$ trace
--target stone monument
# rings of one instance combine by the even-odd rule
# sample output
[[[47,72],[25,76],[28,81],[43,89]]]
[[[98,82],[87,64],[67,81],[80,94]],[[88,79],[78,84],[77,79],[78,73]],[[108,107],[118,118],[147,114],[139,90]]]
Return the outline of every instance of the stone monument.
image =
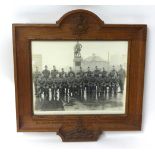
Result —
[[[81,64],[83,60],[81,56],[81,52],[80,52],[82,48],[82,44],[81,44],[77,41],[76,45],[74,47],[74,56],[73,63],[73,67],[76,73],[77,72],[80,70]]]

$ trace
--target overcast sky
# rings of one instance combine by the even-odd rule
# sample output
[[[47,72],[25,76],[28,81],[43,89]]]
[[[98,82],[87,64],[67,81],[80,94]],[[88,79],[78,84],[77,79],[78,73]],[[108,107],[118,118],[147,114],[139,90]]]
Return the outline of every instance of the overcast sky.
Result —
[[[58,69],[59,69],[63,67],[65,68],[71,66],[73,66],[74,48],[76,41],[32,41],[32,45],[31,43],[32,49],[32,54],[42,54],[42,65],[48,65],[48,66],[50,70],[54,64]],[[82,45],[81,54],[83,58],[84,59],[94,54],[97,56],[100,56],[103,60],[107,61],[108,59],[108,51],[111,60],[114,64],[118,62],[117,60],[114,59],[115,55],[118,60],[119,57],[121,61],[122,55],[127,55],[128,47],[128,42],[126,41],[80,41],[79,43],[83,44]],[[128,61],[126,57],[124,61]]]

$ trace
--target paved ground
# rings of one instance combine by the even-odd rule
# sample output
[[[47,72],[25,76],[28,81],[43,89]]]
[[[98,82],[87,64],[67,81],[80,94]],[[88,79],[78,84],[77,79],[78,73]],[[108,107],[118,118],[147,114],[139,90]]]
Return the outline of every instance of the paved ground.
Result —
[[[101,96],[89,97],[86,94],[82,97],[66,97],[66,96],[62,98],[57,97],[56,99],[50,99],[52,98],[47,99],[41,98],[36,98],[35,101],[35,110],[38,111],[86,111],[102,110],[106,111],[111,110],[117,111],[122,109],[123,107],[123,94],[119,93],[117,95],[111,94],[105,94]]]

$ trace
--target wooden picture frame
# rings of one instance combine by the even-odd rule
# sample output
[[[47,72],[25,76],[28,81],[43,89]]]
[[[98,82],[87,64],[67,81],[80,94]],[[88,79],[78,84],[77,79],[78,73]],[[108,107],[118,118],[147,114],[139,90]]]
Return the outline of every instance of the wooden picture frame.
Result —
[[[18,132],[56,132],[61,137],[63,141],[96,141],[103,131],[124,131],[141,130],[142,114],[143,89],[144,83],[144,76],[145,54],[146,40],[147,26],[143,24],[134,25],[120,24],[105,24],[100,18],[90,11],[84,10],[74,10],[63,15],[55,24],[13,24],[13,41],[14,61],[15,79],[16,101],[17,129]],[[32,81],[31,40],[42,40],[65,41],[69,40],[73,41],[78,40],[82,41],[86,40],[91,41],[89,40],[118,41],[128,41],[128,57],[127,72],[126,109],[125,114],[90,114],[80,115],[76,114],[64,115],[34,115],[33,110]]]

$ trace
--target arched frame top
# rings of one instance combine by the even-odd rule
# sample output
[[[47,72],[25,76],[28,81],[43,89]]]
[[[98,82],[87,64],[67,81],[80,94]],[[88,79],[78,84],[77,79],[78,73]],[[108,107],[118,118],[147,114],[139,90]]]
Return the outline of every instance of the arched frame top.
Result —
[[[56,23],[60,25],[63,24],[63,23],[66,19],[71,17],[72,16],[80,14],[81,15],[85,16],[89,16],[93,19],[97,21],[99,25],[104,25],[104,21],[100,19],[97,15],[90,11],[82,9],[77,9],[79,10],[73,10],[68,12],[61,17]]]

